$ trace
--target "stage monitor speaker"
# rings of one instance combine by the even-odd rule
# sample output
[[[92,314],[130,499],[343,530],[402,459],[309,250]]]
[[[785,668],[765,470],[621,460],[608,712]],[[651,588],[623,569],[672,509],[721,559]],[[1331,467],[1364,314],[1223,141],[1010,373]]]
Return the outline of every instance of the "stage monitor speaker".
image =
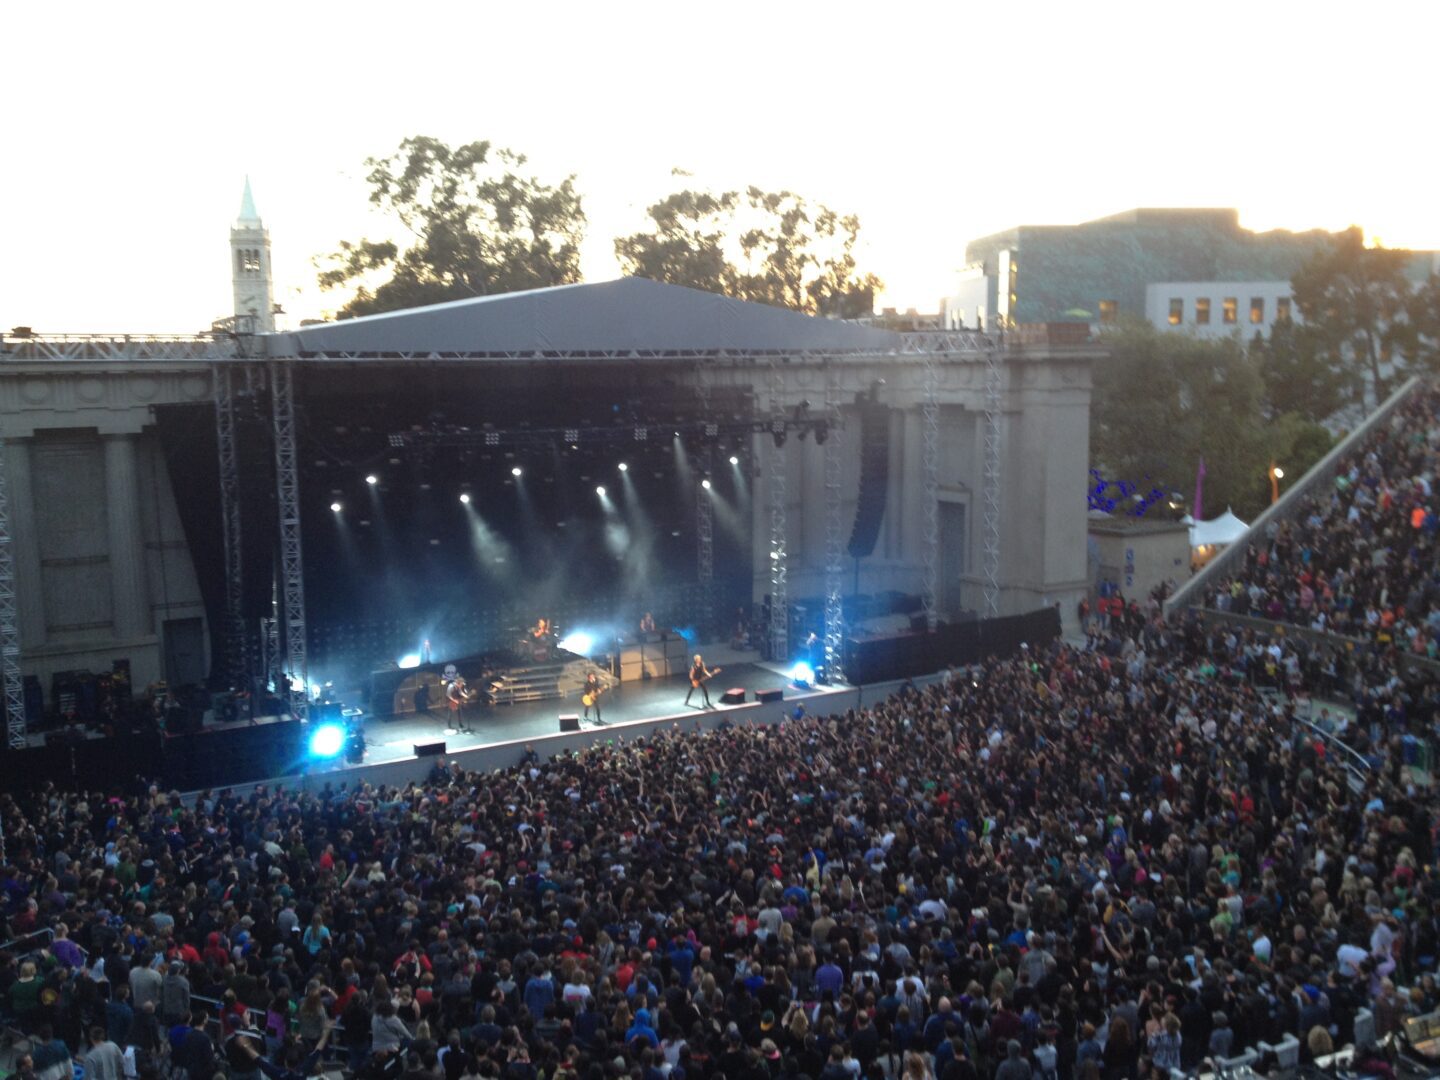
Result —
[[[758,702],[765,703],[771,703],[781,701],[783,697],[783,689],[768,689],[755,692],[755,697]]]
[[[853,558],[862,558],[872,554],[876,545],[887,502],[889,464],[890,408],[862,398],[858,409],[860,421],[860,474],[855,517],[847,552]]]
[[[733,688],[725,691],[720,697],[720,703],[728,705],[736,705],[743,704],[746,699],[746,690],[743,688]]]
[[[343,704],[337,701],[332,702],[318,702],[312,706],[312,720],[322,722],[340,722],[343,718],[342,714]]]
[[[446,753],[446,743],[443,739],[435,741],[413,744],[413,752],[416,757],[440,756]]]
[[[559,714],[559,730],[562,732],[576,732],[580,731],[580,718],[578,714]]]

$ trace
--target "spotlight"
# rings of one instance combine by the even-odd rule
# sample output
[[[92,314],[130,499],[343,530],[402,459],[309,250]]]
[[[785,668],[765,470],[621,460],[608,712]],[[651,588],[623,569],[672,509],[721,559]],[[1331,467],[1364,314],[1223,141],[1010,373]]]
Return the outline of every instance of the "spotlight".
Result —
[[[702,480],[702,485],[701,485],[704,490],[711,490],[712,485],[710,479],[706,479]]]
[[[808,688],[814,686],[815,674],[811,665],[804,661],[798,661],[792,667],[789,673],[792,684],[797,687]]]
[[[341,503],[337,501],[330,503],[330,509],[334,512],[339,513],[343,508]]]
[[[596,487],[595,491],[598,496],[602,498],[606,497],[606,491],[605,486],[601,485]]]
[[[580,436],[578,428],[564,428],[564,442],[574,444],[578,443]],[[572,445],[572,449],[576,448]]]
[[[622,473],[628,472],[628,464],[624,462],[620,462],[618,465],[618,470]]]
[[[729,463],[733,466],[738,466],[739,462],[738,456],[732,455],[729,458]]]
[[[584,631],[576,631],[558,642],[558,647],[567,652],[582,656],[589,656],[594,645],[594,636]]]
[[[468,505],[471,501],[471,495],[467,492],[462,492],[459,497],[461,503]]]
[[[520,466],[516,466],[511,468],[511,475],[517,478],[522,475],[522,470]]]
[[[417,653],[412,653],[401,657],[397,662],[397,666],[401,669],[409,669],[418,668],[421,663],[421,656]]]
[[[332,758],[338,755],[343,749],[345,738],[345,729],[339,724],[324,724],[313,733],[309,741],[309,750],[311,755],[316,758]]]
[[[372,473],[367,475],[365,478],[366,485],[374,486],[378,484],[378,476]]]

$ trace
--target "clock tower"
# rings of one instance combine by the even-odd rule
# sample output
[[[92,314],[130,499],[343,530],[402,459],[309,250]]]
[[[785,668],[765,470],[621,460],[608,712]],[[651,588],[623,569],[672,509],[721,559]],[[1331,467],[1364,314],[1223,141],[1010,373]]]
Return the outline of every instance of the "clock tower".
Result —
[[[239,215],[230,231],[234,309],[238,322],[244,317],[252,318],[251,329],[257,333],[270,333],[275,331],[273,287],[269,236],[256,210],[249,180],[247,176]]]

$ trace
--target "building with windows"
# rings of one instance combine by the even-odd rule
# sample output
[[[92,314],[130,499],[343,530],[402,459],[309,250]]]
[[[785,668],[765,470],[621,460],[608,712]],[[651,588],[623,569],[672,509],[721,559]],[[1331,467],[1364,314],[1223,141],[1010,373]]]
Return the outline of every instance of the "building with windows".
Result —
[[[1033,323],[1078,322],[1100,325],[1125,317],[1142,317],[1160,328],[1186,329],[1202,336],[1267,334],[1275,320],[1291,316],[1290,280],[1299,268],[1335,236],[1326,230],[1256,232],[1241,227],[1236,209],[1140,209],[1070,226],[1020,226],[970,242],[966,249],[967,265],[943,314],[947,328],[988,328]],[[1417,253],[1416,272],[1421,278],[1435,267],[1434,253]]]

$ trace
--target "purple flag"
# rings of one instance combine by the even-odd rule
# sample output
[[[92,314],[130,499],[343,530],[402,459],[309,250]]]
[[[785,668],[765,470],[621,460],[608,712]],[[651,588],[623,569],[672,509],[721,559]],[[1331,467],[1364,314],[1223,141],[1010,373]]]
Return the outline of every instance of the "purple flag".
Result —
[[[1202,521],[1203,483],[1206,472],[1203,456],[1200,456],[1197,470],[1195,491],[1192,509],[1192,517],[1197,524]]]

